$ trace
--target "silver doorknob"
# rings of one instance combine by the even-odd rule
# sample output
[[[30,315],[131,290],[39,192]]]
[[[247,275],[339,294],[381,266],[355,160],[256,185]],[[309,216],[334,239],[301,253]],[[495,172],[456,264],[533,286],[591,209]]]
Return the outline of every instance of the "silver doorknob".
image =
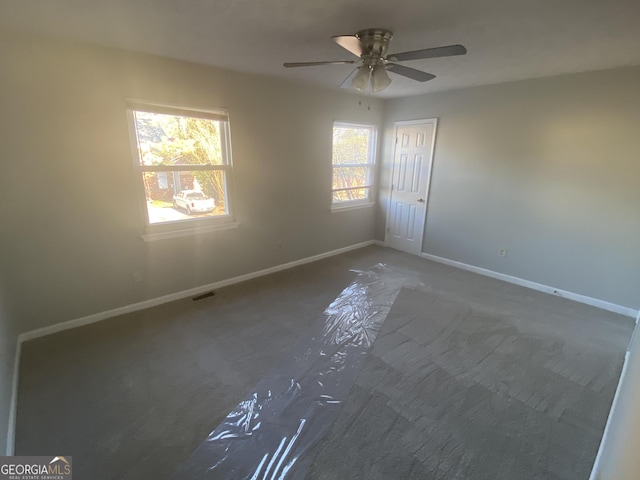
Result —
[[[424,201],[424,198],[421,197],[417,199],[417,202],[424,203],[425,199]]]

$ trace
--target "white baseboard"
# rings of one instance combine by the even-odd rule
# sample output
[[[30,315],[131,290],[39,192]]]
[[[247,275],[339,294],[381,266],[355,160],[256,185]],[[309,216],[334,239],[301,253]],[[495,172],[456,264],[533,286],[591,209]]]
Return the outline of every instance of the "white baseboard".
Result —
[[[521,286],[575,301],[608,311],[633,318],[640,314],[640,310],[620,305],[557,288],[501,273],[449,259],[425,253],[418,254],[423,258],[454,267]]]
[[[15,448],[15,432],[17,408],[17,397],[19,377],[19,366],[21,351],[21,342],[18,336],[14,361],[11,396],[10,401],[8,424],[7,432],[6,451],[6,456],[13,456]]]
[[[383,247],[387,247],[386,243],[384,241],[376,240],[372,240],[373,244],[379,246]]]
[[[26,332],[18,336],[14,369],[9,417],[6,454],[14,455],[18,384],[19,378],[19,363],[22,343],[31,340],[66,330],[84,326],[117,316],[141,310],[173,301],[194,296],[217,289],[299,266],[375,244],[374,239],[298,260],[201,286],[124,306]]]
[[[623,365],[612,402],[608,417],[595,460],[590,475],[589,480],[597,480],[599,475],[601,460],[609,438],[612,421],[615,410],[619,402],[621,388],[625,379],[628,366],[629,351],[625,356]]]
[[[194,296],[227,286],[239,283],[326,258],[344,253],[371,245],[375,242],[371,240],[320,254],[257,271],[212,283],[128,305],[49,326],[23,333],[19,337],[19,343],[62,331],[86,325],[124,314],[141,310],[177,300]]]
[[[632,349],[637,345],[635,339],[638,334],[638,322],[640,322],[640,309],[636,317],[636,324],[625,356],[623,365],[612,402],[608,417],[595,460],[590,475],[589,480],[599,480],[601,477],[601,464],[603,455],[605,455],[606,450],[612,448],[608,445],[612,426],[615,421],[615,416],[620,417],[621,413],[618,413],[620,402],[621,391],[624,385],[634,381],[627,375],[629,360],[632,354]],[[636,351],[635,355],[639,354]]]

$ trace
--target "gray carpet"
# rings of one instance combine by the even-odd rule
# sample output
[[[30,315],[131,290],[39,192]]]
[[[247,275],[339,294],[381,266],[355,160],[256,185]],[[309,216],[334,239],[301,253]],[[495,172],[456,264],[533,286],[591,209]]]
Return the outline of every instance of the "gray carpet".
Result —
[[[186,299],[25,343],[21,360],[16,445],[16,455],[60,454],[73,456],[75,479],[115,480],[127,476],[142,480],[168,478],[267,372],[308,333],[312,322],[354,277],[351,268],[365,268],[382,261],[422,281],[418,291],[402,290],[345,404],[327,437],[313,448],[314,461],[307,479],[342,478],[587,479],[634,323],[630,319],[378,247],[371,247],[217,291],[216,296],[197,302]]]
[[[625,338],[616,349],[595,341],[577,331],[558,334],[477,308],[473,309],[463,302],[422,291],[403,289],[390,313],[349,398],[330,433],[312,454],[316,457],[308,479],[363,478],[510,480],[519,479],[587,479],[596,454],[623,360]],[[607,330],[606,326],[590,322],[582,328]]]

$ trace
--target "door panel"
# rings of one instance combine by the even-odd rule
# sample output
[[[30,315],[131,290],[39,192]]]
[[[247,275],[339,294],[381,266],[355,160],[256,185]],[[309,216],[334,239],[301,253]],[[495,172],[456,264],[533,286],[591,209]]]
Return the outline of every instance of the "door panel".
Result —
[[[428,190],[432,159],[432,147],[435,135],[436,121],[430,120],[409,125],[405,124],[397,126],[396,143],[392,179],[392,184],[386,243],[391,247],[413,254],[417,254],[421,252],[426,213]]]
[[[411,191],[415,193],[420,191],[420,185],[422,168],[423,160],[423,155],[419,154],[414,157],[414,169],[412,183],[412,187]]]

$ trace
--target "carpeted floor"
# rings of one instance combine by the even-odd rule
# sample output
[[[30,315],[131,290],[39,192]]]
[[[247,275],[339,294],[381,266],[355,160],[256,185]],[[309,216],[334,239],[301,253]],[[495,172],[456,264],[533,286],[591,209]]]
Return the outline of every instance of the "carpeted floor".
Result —
[[[184,300],[24,343],[18,401],[16,455],[59,454],[72,455],[75,475],[78,479],[168,478],[251,389],[298,342],[303,341],[317,317],[354,277],[351,268],[365,268],[382,261],[420,280],[417,288],[401,290],[330,433],[309,452],[314,458],[306,479],[360,478],[365,479],[587,479],[605,423],[633,325],[633,320],[379,247],[370,247],[217,291],[215,296],[196,302]]]
[[[607,325],[587,320],[579,331],[553,332],[542,327],[477,307],[472,308],[463,301],[417,290],[403,289],[390,313],[349,398],[331,432],[312,454],[316,458],[308,479],[363,478],[510,480],[517,479],[587,479],[598,448],[621,366],[626,336],[621,336],[619,348],[597,342],[579,332],[598,329],[606,337]]]

